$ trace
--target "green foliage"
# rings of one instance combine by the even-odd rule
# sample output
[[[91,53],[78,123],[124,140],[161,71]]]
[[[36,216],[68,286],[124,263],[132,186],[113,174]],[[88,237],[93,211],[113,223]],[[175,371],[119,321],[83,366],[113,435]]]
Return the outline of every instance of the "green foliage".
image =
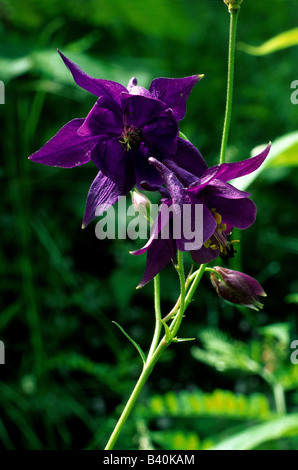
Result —
[[[212,450],[249,450],[254,449],[262,443],[272,440],[277,440],[282,438],[291,436],[291,434],[297,435],[298,427],[298,413],[293,415],[284,417],[273,420],[268,423],[255,426],[250,429],[237,434],[213,447]]]
[[[277,51],[290,47],[298,45],[298,28],[294,28],[294,29],[281,33],[265,42],[261,45],[256,47],[241,43],[238,45],[239,49],[240,49],[249,54],[259,56],[270,54]]]
[[[138,413],[145,415],[148,418],[154,418],[164,416],[180,418],[196,418],[200,417],[219,418],[242,420],[268,420],[273,414],[270,410],[269,401],[265,395],[257,394],[248,397],[243,394],[236,394],[228,390],[222,390],[218,389],[210,393],[205,393],[200,390],[186,391],[182,391],[177,393],[171,392],[167,392],[164,396],[158,395],[153,396],[146,405],[146,407],[139,407]]]

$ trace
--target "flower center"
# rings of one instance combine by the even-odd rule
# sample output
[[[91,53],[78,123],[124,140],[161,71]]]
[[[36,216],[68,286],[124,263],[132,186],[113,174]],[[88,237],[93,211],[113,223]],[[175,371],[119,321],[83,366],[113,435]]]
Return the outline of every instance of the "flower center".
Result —
[[[210,248],[213,250],[219,250],[221,258],[233,258],[236,252],[234,248],[233,243],[239,242],[239,240],[234,240],[230,242],[226,239],[225,231],[227,230],[226,224],[222,223],[222,218],[220,214],[216,212],[216,208],[211,208],[211,212],[215,219],[217,224],[215,231],[208,241],[204,243],[205,248]]]
[[[127,151],[131,150],[135,150],[139,148],[143,137],[142,129],[136,128],[135,126],[131,125],[124,125],[120,139],[120,143],[123,148]]]

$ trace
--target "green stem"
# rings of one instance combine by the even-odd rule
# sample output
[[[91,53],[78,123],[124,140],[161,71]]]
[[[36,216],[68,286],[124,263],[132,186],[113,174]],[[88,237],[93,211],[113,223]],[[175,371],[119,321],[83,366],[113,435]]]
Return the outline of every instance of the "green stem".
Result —
[[[126,405],[123,411],[105,448],[105,450],[112,450],[120,434],[123,427],[133,408],[135,403],[147,380],[151,373],[154,366],[164,349],[166,349],[168,345],[165,341],[161,341],[161,342],[149,361],[145,364],[141,374]]]
[[[185,295],[186,291],[185,284],[185,278],[183,260],[183,252],[179,251],[178,252],[178,256],[177,254],[178,262],[177,271],[179,276],[180,284],[180,305],[178,314],[174,318],[170,327],[170,330],[173,338],[175,337],[178,331],[182,321],[183,316],[185,309]]]
[[[207,264],[202,264],[199,269],[188,292],[185,301],[185,310],[191,301],[194,294],[203,275],[205,271]]]
[[[273,391],[275,404],[277,413],[281,415],[285,415],[286,413],[286,404],[284,391],[283,387],[280,383],[276,383],[273,387]]]
[[[228,71],[227,95],[226,100],[226,104],[225,117],[223,131],[221,148],[220,155],[220,164],[225,162],[226,151],[228,139],[231,118],[232,108],[233,90],[234,74],[235,52],[236,34],[238,17],[240,9],[230,11],[230,23],[229,46]]]
[[[165,336],[159,341],[162,323],[161,322],[160,295],[159,277],[155,278],[154,282],[155,302],[155,312],[156,324],[152,342],[146,362],[143,367],[142,372],[131,394],[105,448],[105,450],[112,450],[120,434],[122,429],[132,410],[140,393],[147,381],[156,363],[163,352],[171,343],[176,336],[180,327],[186,307],[191,300],[203,274],[206,265],[202,265],[197,274],[186,297],[186,284],[184,272],[183,257],[183,253],[178,250],[178,261],[177,270],[180,282],[180,304],[179,309],[174,318],[169,328],[170,338]]]

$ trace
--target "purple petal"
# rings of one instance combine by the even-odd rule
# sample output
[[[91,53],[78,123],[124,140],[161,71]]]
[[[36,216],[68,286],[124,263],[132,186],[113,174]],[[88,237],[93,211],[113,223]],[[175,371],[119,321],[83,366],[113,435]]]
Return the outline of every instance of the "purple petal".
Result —
[[[197,218],[196,209],[196,205],[202,204],[193,197],[192,196],[191,203],[187,206],[184,202],[182,209],[181,238],[176,241],[177,247],[180,251],[190,251],[189,244],[195,245],[191,251],[200,249],[205,242],[208,241],[215,231],[217,225],[215,219],[208,208],[203,204],[203,218]],[[202,229],[202,237],[199,237],[199,230]],[[190,231],[185,234],[185,226]],[[175,224],[175,216],[173,222]]]
[[[195,176],[191,173],[177,165],[173,160],[168,159],[163,161],[164,165],[172,171],[185,188],[189,186],[193,183],[197,183],[199,185],[200,181],[197,176]]]
[[[123,124],[122,118],[122,114],[120,106],[112,106],[112,109],[108,108],[109,104],[110,103],[106,104],[106,100],[102,98],[99,98],[87,116],[82,125],[78,131],[78,134],[82,136],[103,135],[110,136],[121,135],[121,132]]]
[[[174,156],[170,158],[177,166],[187,171],[196,177],[200,177],[204,172],[207,168],[207,164],[197,149],[190,141],[183,139],[179,136],[177,150]]]
[[[127,92],[127,89],[122,85],[116,82],[108,80],[98,79],[92,77],[81,70],[75,63],[70,60],[65,56],[58,50],[59,53],[62,59],[72,74],[75,81],[80,87],[93,94],[99,97],[103,96],[120,104],[120,96],[122,92]]]
[[[184,118],[186,111],[186,102],[192,89],[197,82],[204,76],[202,75],[194,75],[189,77],[174,79],[176,78],[158,78],[153,80],[150,86],[149,91],[152,97],[160,100],[164,102],[166,106],[172,109],[177,120],[180,120]]]
[[[167,109],[159,114],[159,116],[153,121],[144,125],[142,129],[143,133],[144,141],[150,143],[148,144],[157,150],[154,153],[157,157],[157,153],[163,155],[167,154],[170,155],[176,152],[177,148],[178,138],[178,125],[176,119],[175,119],[171,110]]]
[[[161,239],[166,237],[158,236],[165,228],[168,224],[172,216],[171,212],[166,209],[172,204],[170,200],[166,200],[161,204],[158,215],[150,231],[150,238],[144,246],[138,250],[131,252],[131,254],[138,255],[145,253],[156,239],[160,238]],[[170,235],[170,230],[169,233]]]
[[[130,79],[127,89],[130,94],[140,95],[145,96],[150,98],[151,96],[150,92],[146,89],[143,87],[137,85],[137,79],[134,77]]]
[[[135,173],[133,163],[133,152],[128,152],[122,148],[118,138],[116,137],[100,141],[96,148],[92,151],[91,159],[104,175],[110,178],[116,184],[120,187],[126,184],[131,189],[135,182]]]
[[[236,189],[236,188],[228,183],[225,182],[217,179],[213,179],[208,185],[204,194],[207,193],[209,197],[212,196],[218,196],[230,199],[241,199],[246,198],[250,196],[250,193]]]
[[[137,185],[141,190],[142,186],[141,183],[145,181],[149,183],[150,185],[159,186],[162,184],[162,180],[156,168],[149,164],[148,159],[150,155],[150,150],[143,143],[138,150],[132,151],[133,155],[135,169],[136,181]]]
[[[155,99],[148,98],[144,96],[138,95],[132,95],[126,92],[121,94],[121,104],[123,112],[125,116],[127,126],[128,125],[133,125],[139,128],[143,128],[144,126],[155,122],[160,116],[164,112],[168,109],[163,102]],[[172,119],[174,122],[175,120],[173,117]]]
[[[271,142],[265,149],[265,150],[258,155],[249,159],[237,162],[228,163],[224,163],[215,167],[209,168],[208,172],[214,169],[218,168],[217,178],[223,181],[228,181],[251,173],[259,168],[264,161],[268,155],[271,147]]]
[[[155,239],[152,243],[148,249],[147,254],[147,258],[145,272],[138,286],[138,289],[142,287],[155,277],[171,260],[176,261],[176,252],[173,240],[159,239]],[[132,254],[137,254],[136,252]]]
[[[111,180],[100,172],[99,172],[94,180],[91,185],[88,193],[86,206],[85,213],[83,221],[82,228],[85,228],[95,217],[100,215],[112,205],[117,202],[119,196],[127,194],[122,190]]]
[[[85,137],[80,136],[76,133],[83,123],[85,119],[74,119],[61,128],[57,134],[51,139],[39,150],[30,156],[29,159],[35,162],[50,166],[66,168],[72,168],[87,163],[91,157],[91,152],[98,142],[98,137],[91,136]]]
[[[142,189],[146,191],[151,191],[153,192],[158,191],[164,198],[169,199],[170,199],[170,195],[167,189],[163,186],[159,184],[152,184],[147,181],[141,181],[139,184],[140,189]]]
[[[215,208],[218,213],[222,216],[223,221],[228,223],[240,229],[245,229],[251,226],[255,222],[257,210],[256,206],[251,200],[246,198],[240,199],[228,199],[224,197],[214,196],[208,200],[208,206],[210,209]]]
[[[183,200],[184,196],[183,186],[179,181],[173,172],[160,162],[154,158],[149,158],[149,162],[156,167],[165,183],[173,201],[173,203],[180,205]]]
[[[213,260],[220,256],[220,254],[219,250],[212,250],[211,248],[207,248],[203,246],[203,247],[198,250],[190,251],[193,261],[199,264],[203,264],[208,263]]]

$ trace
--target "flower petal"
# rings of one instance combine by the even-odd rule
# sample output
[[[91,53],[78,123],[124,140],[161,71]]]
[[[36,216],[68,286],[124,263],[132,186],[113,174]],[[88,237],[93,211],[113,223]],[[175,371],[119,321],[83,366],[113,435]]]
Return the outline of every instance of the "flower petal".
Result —
[[[207,172],[212,171],[212,169],[218,169],[217,178],[223,181],[229,181],[236,178],[249,174],[258,169],[264,161],[268,155],[271,147],[271,143],[260,153],[256,156],[243,161],[228,163],[224,163],[208,169]]]
[[[83,123],[85,119],[74,119],[61,128],[57,134],[52,138],[39,150],[30,156],[29,159],[35,162],[50,166],[66,168],[72,168],[87,163],[91,157],[91,152],[98,142],[98,137],[91,136],[83,137],[78,135],[77,132]]]
[[[146,89],[143,87],[137,85],[137,81],[136,77],[132,77],[129,82],[127,89],[130,94],[140,95],[145,96],[150,98],[151,96],[150,92]]]
[[[159,118],[168,108],[164,103],[158,100],[139,95],[133,95],[126,92],[121,94],[121,104],[123,112],[125,116],[127,126],[128,125],[133,125],[139,128],[143,128],[146,125],[151,124],[156,122]],[[176,122],[172,112],[168,111],[166,115],[170,121]]]
[[[122,148],[118,138],[117,137],[100,140],[97,146],[93,151],[91,157],[92,160],[105,176],[109,177],[115,184],[121,187],[125,184],[130,190],[135,183],[135,173],[133,163],[133,152],[128,152]]]
[[[208,263],[213,260],[220,256],[220,254],[219,250],[212,250],[211,248],[207,248],[203,246],[198,250],[190,251],[191,256],[194,262],[198,263],[199,264],[203,264]]]
[[[160,100],[164,102],[168,107],[172,109],[177,120],[180,120],[184,118],[186,111],[186,102],[194,85],[204,76],[202,75],[194,75],[189,77],[174,79],[176,78],[158,78],[153,80],[150,86],[149,91],[152,97]]]
[[[171,201],[164,200],[159,209],[158,215],[152,227],[151,227],[149,240],[147,242],[143,247],[135,251],[131,252],[131,254],[138,255],[145,253],[156,239],[160,238],[162,239],[166,239],[166,237],[161,235],[159,238],[159,234],[162,232],[164,234],[171,231],[164,231],[170,220],[172,216],[171,212],[166,209],[171,205]]]
[[[211,196],[217,196],[215,195],[229,199],[241,199],[246,198],[250,196],[250,193],[243,191],[241,191],[236,188],[230,184],[226,182],[217,179],[213,179],[208,185],[204,193],[208,194],[209,198]]]
[[[179,166],[188,171],[196,176],[200,177],[207,168],[207,164],[201,154],[195,146],[189,141],[179,137],[177,151],[173,159],[177,164]]]
[[[121,188],[116,185],[111,179],[103,175],[100,170],[91,185],[88,193],[86,206],[85,213],[83,220],[82,228],[85,228],[95,217],[100,215],[112,205],[117,202],[119,196],[126,195],[127,193],[126,188]]]
[[[173,172],[160,162],[154,158],[149,158],[149,162],[156,167],[165,183],[170,194],[174,204],[181,204],[183,200],[184,196],[183,185],[179,181]]]
[[[166,109],[160,113],[158,117],[153,121],[146,124],[142,127],[144,141],[147,142],[155,149],[154,154],[156,156],[160,155],[164,158],[166,154],[170,155],[176,152],[177,148],[178,138],[178,124],[172,113],[171,109]]]
[[[156,186],[162,184],[162,180],[156,168],[149,164],[148,159],[150,155],[150,151],[145,144],[141,144],[140,148],[134,151],[130,151],[133,153],[134,166],[135,168],[136,182],[139,189],[143,189],[141,183],[145,181],[152,185]]]
[[[58,50],[59,53],[62,59],[72,74],[75,81],[80,87],[93,94],[99,97],[103,96],[120,104],[120,96],[122,92],[127,92],[127,89],[122,85],[116,82],[108,80],[98,79],[92,77],[84,72],[73,62]]]
[[[121,135],[121,130],[123,125],[122,118],[122,114],[120,106],[115,105],[111,106],[106,102],[105,98],[99,98],[88,114],[82,125],[78,131],[78,134],[82,136],[103,135],[110,136]]]
[[[158,238],[153,241],[147,251],[147,256],[145,272],[138,286],[138,289],[142,287],[155,277],[172,259],[175,264],[176,260],[176,253],[175,246],[173,240],[163,239]]]

